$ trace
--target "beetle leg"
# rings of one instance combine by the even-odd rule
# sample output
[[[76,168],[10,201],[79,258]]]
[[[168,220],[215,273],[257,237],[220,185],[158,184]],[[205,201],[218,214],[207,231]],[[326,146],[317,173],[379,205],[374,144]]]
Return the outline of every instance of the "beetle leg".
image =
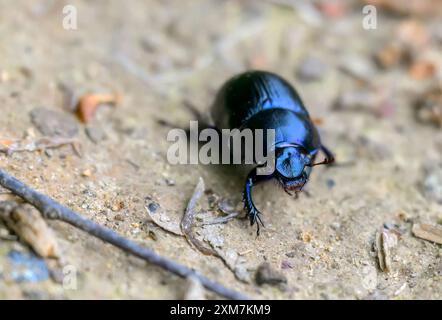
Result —
[[[325,153],[326,157],[326,164],[330,164],[335,162],[335,158],[333,154],[328,148],[323,145],[321,146],[321,150]]]
[[[171,128],[175,128],[179,127],[178,125],[167,120],[161,118],[157,118],[155,119],[158,124],[162,126]]]
[[[196,108],[195,105],[188,101],[184,101],[183,104],[189,111],[193,116],[196,121],[198,121],[200,127],[207,128],[215,128],[211,123],[211,122],[208,116],[207,116]]]
[[[321,149],[324,153],[326,157],[325,158],[322,162],[312,164],[308,165],[311,167],[319,165],[321,165],[325,164],[326,165],[331,164],[335,162],[335,159],[333,154],[328,148],[323,145],[321,145]]]
[[[255,167],[248,175],[246,181],[243,196],[244,207],[246,211],[246,216],[249,218],[251,226],[257,223],[257,235],[261,234],[260,233],[260,223],[264,228],[264,224],[261,218],[261,214],[255,206],[253,202],[252,195],[252,190],[253,186],[262,181],[271,178],[271,176],[265,176],[257,175]]]
[[[218,131],[218,129],[212,124],[210,118],[206,116],[195,107],[192,103],[188,101],[184,101],[183,104],[185,108],[189,110],[192,115],[193,119],[197,121],[198,123],[198,131],[200,132],[203,130],[208,128],[213,129]],[[156,121],[159,125],[171,128],[180,128],[186,131],[187,135],[189,135],[190,129],[191,128],[184,128],[177,124],[165,119],[160,118],[156,118]]]

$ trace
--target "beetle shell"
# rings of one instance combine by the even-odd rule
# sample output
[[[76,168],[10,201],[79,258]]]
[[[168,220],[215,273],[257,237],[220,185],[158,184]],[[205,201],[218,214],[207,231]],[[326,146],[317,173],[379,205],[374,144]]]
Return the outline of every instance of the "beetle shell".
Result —
[[[303,147],[312,155],[316,153],[322,144],[316,128],[313,124],[308,113],[295,89],[284,79],[273,73],[262,71],[250,71],[235,76],[224,84],[217,95],[211,109],[211,115],[216,127],[223,129],[245,128],[256,129],[275,129],[276,137],[276,145],[283,143],[293,143]]]

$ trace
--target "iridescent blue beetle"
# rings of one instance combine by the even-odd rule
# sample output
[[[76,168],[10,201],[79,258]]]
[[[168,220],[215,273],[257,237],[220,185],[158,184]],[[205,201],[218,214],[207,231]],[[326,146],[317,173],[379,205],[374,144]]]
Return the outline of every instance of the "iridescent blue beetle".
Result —
[[[259,222],[263,225],[260,215],[252,200],[252,187],[261,181],[276,178],[287,193],[291,194],[290,191],[300,192],[308,180],[312,167],[321,164],[331,164],[334,160],[334,156],[321,142],[319,134],[296,90],[284,79],[273,73],[262,71],[249,71],[236,76],[226,82],[219,91],[212,106],[211,115],[215,125],[219,129],[242,129],[246,128],[255,129],[275,129],[276,138],[275,145],[276,167],[274,173],[268,176],[256,175],[256,167],[247,175],[243,195],[243,200],[245,209],[252,226],[256,221],[259,235]],[[320,149],[325,155],[325,160],[318,163],[313,162]]]

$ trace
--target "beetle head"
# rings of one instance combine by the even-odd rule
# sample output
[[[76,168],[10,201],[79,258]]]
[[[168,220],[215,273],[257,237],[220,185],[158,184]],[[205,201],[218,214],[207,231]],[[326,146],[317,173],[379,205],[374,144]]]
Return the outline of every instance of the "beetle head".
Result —
[[[307,181],[308,177],[306,170],[310,170],[308,166],[311,161],[311,157],[305,149],[297,145],[287,145],[276,149],[276,176],[278,180],[282,185],[286,191],[293,191],[297,192],[302,190],[302,188]]]

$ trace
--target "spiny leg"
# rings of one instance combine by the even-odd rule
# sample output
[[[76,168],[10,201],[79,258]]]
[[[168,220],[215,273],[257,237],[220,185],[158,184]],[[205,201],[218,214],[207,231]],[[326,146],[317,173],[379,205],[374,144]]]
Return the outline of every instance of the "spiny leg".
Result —
[[[326,147],[323,145],[322,144],[321,149],[324,153],[326,157],[325,162],[327,164],[331,164],[335,162],[335,158],[333,153]]]
[[[183,104],[186,109],[192,114],[194,119],[198,122],[200,127],[207,128],[214,128],[214,127],[210,122],[209,117],[205,114],[199,111],[195,106],[195,105],[188,101],[184,101]]]
[[[262,214],[255,206],[252,197],[252,190],[253,186],[262,181],[270,179],[272,176],[261,175],[257,175],[257,171],[255,167],[248,175],[246,181],[244,190],[243,195],[244,208],[246,209],[246,214],[249,219],[252,226],[257,222],[257,235],[261,234],[260,233],[260,224],[265,227],[260,215]]]
[[[207,128],[218,130],[215,126],[210,123],[209,117],[206,116],[195,107],[191,102],[187,101],[183,101],[183,105],[192,115],[192,120],[196,120],[198,123],[198,128],[199,132]],[[179,125],[168,120],[161,118],[157,118],[156,120],[159,125],[171,128],[180,128],[186,131],[188,135],[190,131],[189,127],[186,128]]]
[[[322,150],[325,155],[325,159],[323,161],[316,163],[314,163],[307,166],[311,166],[310,167],[321,165],[326,165],[331,164],[335,162],[335,159],[333,154],[329,149],[322,145],[321,145],[320,149]]]

